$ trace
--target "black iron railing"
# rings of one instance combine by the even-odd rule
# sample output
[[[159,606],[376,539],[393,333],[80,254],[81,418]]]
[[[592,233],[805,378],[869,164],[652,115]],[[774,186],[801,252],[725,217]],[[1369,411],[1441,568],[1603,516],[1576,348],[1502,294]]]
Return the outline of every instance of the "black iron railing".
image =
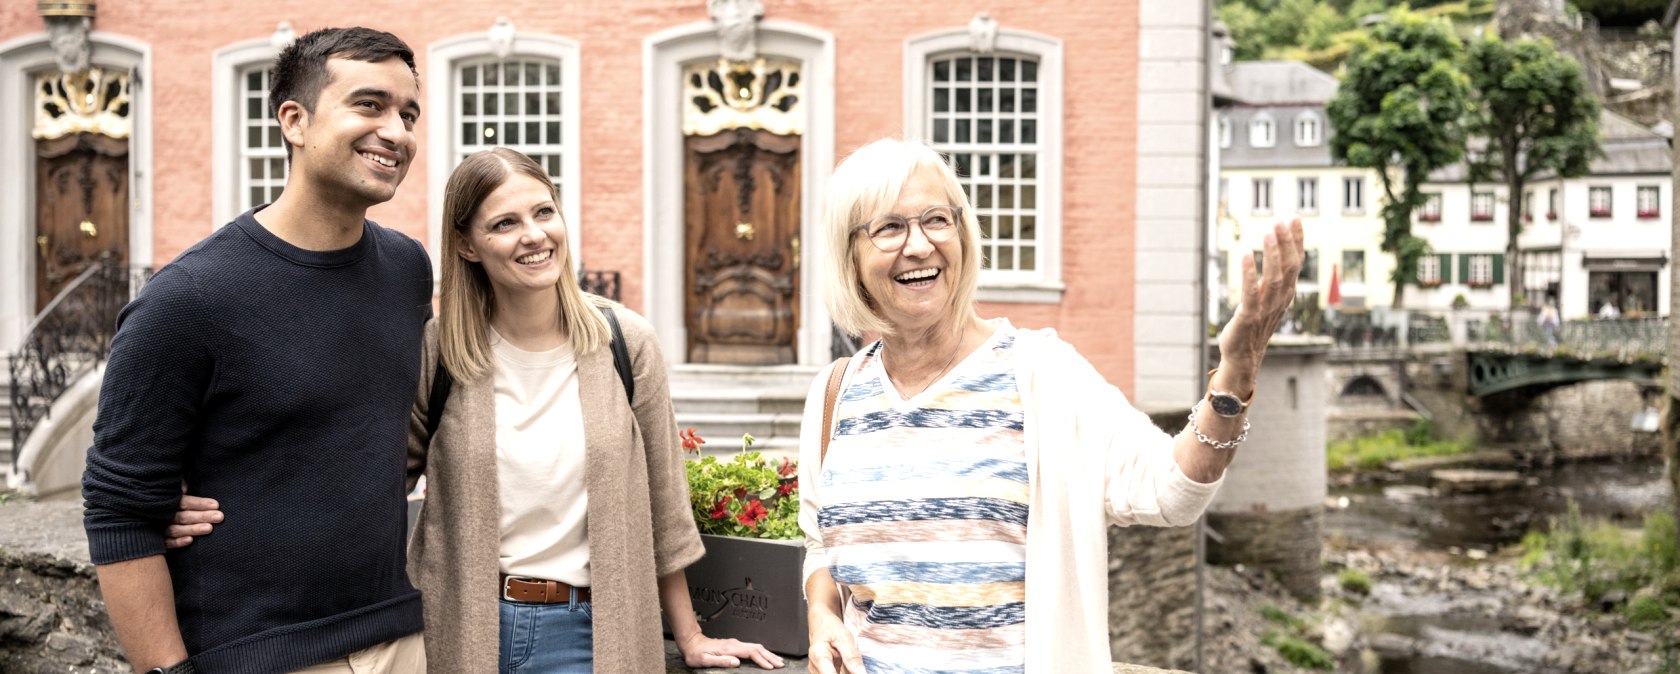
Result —
[[[52,405],[66,389],[107,357],[115,330],[117,314],[151,275],[150,269],[128,267],[118,262],[100,261],[90,266],[61,291],[30,324],[17,351],[8,357],[10,413],[12,417],[13,469],[17,469],[18,458],[29,435],[49,413]]]

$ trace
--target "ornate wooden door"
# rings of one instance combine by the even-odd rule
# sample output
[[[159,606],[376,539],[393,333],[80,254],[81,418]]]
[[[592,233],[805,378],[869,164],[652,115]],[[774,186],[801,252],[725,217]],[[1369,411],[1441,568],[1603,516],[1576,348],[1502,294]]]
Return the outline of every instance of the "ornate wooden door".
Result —
[[[799,322],[798,283],[800,216],[800,137],[740,128],[706,136],[688,136],[685,141],[686,316],[688,361],[693,363],[780,364],[796,362],[795,333]]]
[[[76,133],[53,139],[36,141],[37,233],[35,240],[37,301],[36,312],[42,309],[71,281],[97,259],[105,258],[126,266],[129,222],[128,140],[92,133]]]

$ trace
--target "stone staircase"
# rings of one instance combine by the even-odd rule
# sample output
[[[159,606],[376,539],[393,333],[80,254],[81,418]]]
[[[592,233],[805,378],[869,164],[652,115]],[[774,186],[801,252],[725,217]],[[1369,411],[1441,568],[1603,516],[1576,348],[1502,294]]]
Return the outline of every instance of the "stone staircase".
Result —
[[[805,396],[820,366],[735,366],[679,364],[671,366],[670,383],[679,428],[694,428],[708,443],[702,448],[706,455],[725,455],[739,451],[742,433],[751,433],[755,439],[753,449],[773,458],[797,458],[798,436]]]

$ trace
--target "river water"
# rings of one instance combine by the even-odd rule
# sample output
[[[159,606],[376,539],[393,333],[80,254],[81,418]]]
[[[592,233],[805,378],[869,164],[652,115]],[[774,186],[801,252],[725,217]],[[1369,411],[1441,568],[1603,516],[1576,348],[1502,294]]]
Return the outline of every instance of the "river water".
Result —
[[[1332,489],[1332,501],[1345,498],[1346,508],[1330,508],[1325,533],[1343,538],[1354,545],[1466,553],[1465,563],[1473,564],[1478,551],[1491,552],[1517,543],[1532,528],[1543,530],[1553,518],[1562,516],[1572,498],[1588,518],[1608,519],[1629,527],[1639,527],[1645,514],[1665,507],[1669,493],[1659,458],[1638,459],[1563,465],[1534,472],[1528,485],[1499,493],[1436,495],[1427,488],[1427,476],[1418,476],[1406,482]],[[1403,587],[1378,579],[1360,614],[1361,631],[1366,634],[1393,634],[1410,640],[1416,647],[1416,656],[1383,658],[1379,674],[1509,674],[1545,671],[1540,659],[1554,646],[1501,628],[1499,598],[1471,593],[1430,592],[1427,588]]]

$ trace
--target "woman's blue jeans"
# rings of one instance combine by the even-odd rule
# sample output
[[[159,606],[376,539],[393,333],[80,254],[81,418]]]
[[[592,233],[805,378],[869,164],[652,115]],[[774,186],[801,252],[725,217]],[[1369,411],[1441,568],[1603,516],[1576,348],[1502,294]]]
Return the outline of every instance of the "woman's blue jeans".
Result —
[[[500,654],[499,671],[503,674],[519,673],[540,674],[590,674],[592,670],[592,603],[577,601],[575,589],[570,603],[542,604],[520,603],[500,599]]]

